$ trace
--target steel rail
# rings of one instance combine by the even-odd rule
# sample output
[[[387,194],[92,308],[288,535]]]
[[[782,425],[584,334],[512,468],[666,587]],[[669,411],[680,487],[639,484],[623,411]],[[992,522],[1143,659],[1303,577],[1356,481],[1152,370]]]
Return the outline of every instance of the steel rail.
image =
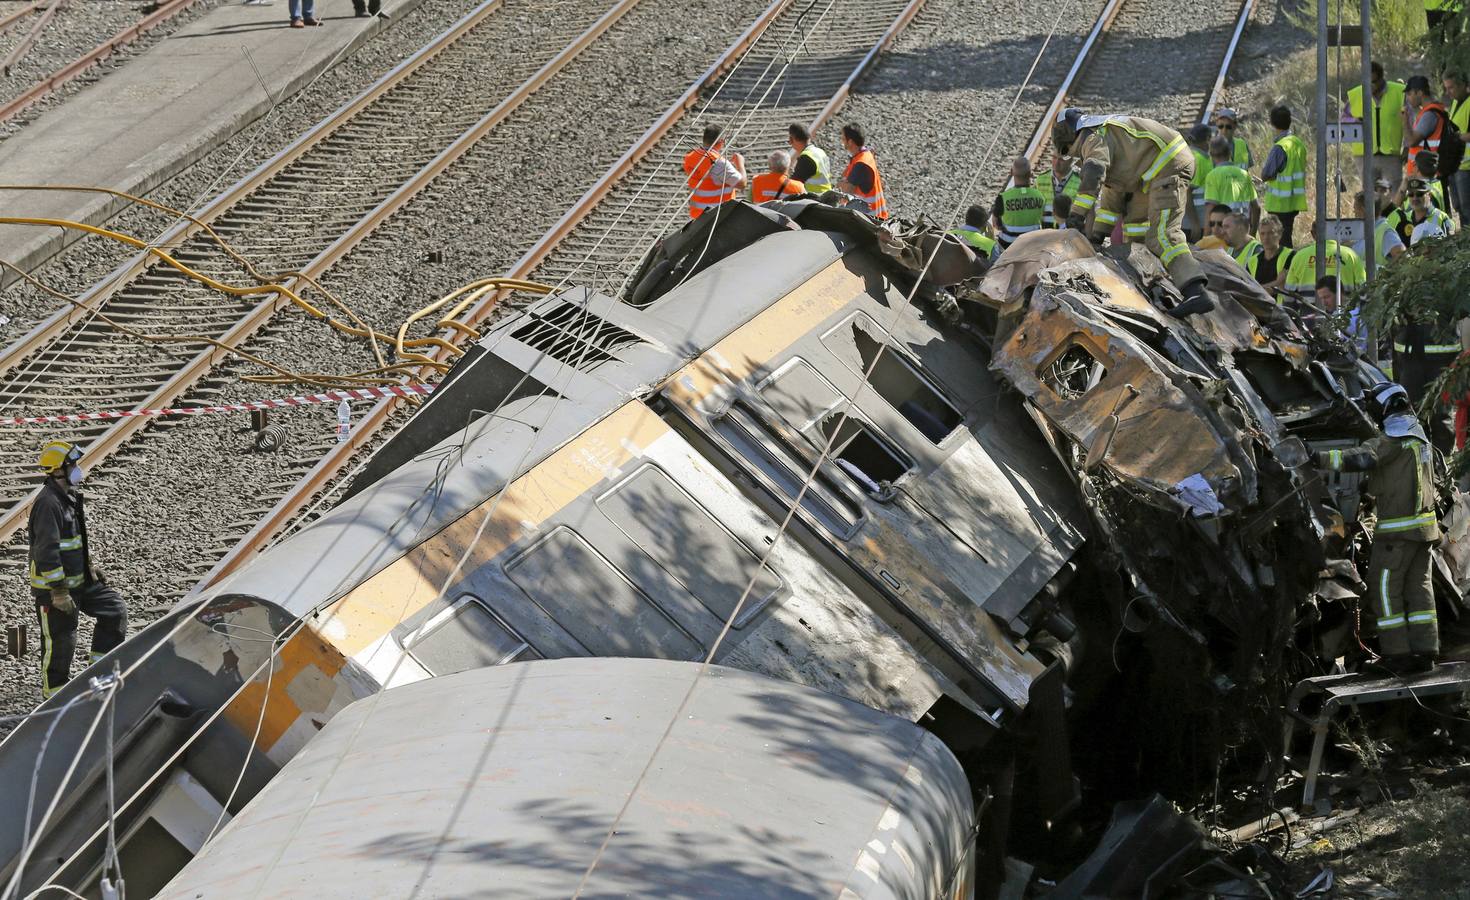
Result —
[[[621,0],[446,148],[300,270],[306,277],[317,278],[342,258],[464,154],[641,0]],[[181,369],[137,404],[140,409],[164,405],[210,371],[228,352],[213,346],[196,354]],[[92,465],[112,454],[149,423],[142,417],[119,420],[84,449]],[[288,302],[273,295],[255,305],[218,340],[234,347],[256,331]],[[0,541],[9,537],[20,527],[39,488],[0,515]],[[302,286],[302,279],[294,278],[284,284],[295,291]]]
[[[1215,105],[1217,99],[1222,93],[1227,75],[1244,30],[1248,23],[1255,6],[1255,0],[1243,0],[1241,10],[1212,88],[1206,98],[1200,117],[1200,124],[1208,124],[1211,112]]]
[[[855,84],[868,70],[881,54],[912,20],[924,3],[924,0],[911,0],[882,36],[868,51],[817,116],[811,122],[809,131],[815,133],[819,127],[829,120],[845,102]]]
[[[0,34],[7,32],[11,26],[26,16],[39,9],[46,0],[30,0],[24,6],[4,16],[0,16]]]
[[[193,217],[200,223],[211,224],[232,209],[351,120],[500,9],[504,0],[487,0],[444,31],[272,157],[217,196]],[[66,304],[0,352],[0,376],[8,372],[54,341],[72,325],[96,312],[103,304],[156,262],[150,254],[138,252],[78,297],[78,305]],[[179,221],[161,235],[154,245],[163,250],[172,250],[204,232],[202,226],[188,219]],[[0,184],[0,192],[8,188]]]
[[[714,83],[790,4],[792,0],[775,0],[724,53],[599,179],[511,268],[505,277],[526,278],[541,265],[614,188],[668,134],[697,100],[700,93]],[[233,572],[261,551],[302,512],[312,497],[327,487],[345,469],[355,453],[362,449],[400,406],[399,398],[386,398],[378,402],[354,425],[349,441],[333,447],[189,591],[191,597]],[[890,27],[863,57],[816,120],[819,125],[836,112],[858,78],[903,29],[922,6],[924,0],[911,0]],[[482,320],[507,294],[490,294],[465,313],[461,321],[472,325]],[[459,343],[464,335],[456,330],[444,334],[449,341]],[[438,350],[435,359],[447,359],[448,351]]]
[[[19,96],[0,106],[0,122],[5,122],[44,97],[150,30],[192,7],[199,0],[167,0],[162,5],[138,22],[124,28],[83,55],[39,80]],[[48,17],[59,5],[61,0],[57,0],[47,12]],[[6,59],[5,68],[7,72],[13,60]]]
[[[0,72],[9,77],[11,68],[23,58],[38,39],[41,33],[54,17],[64,0],[53,0],[52,4],[45,9],[22,40],[17,43],[0,63]]]
[[[1112,25],[1125,0],[1109,0],[1098,17],[1057,90],[1055,96],[1039,123],[1023,154],[1032,164],[1033,168],[1038,167],[1044,155],[1045,148],[1050,136],[1051,125],[1064,107],[1071,89],[1093,58],[1094,52],[1104,34]]]

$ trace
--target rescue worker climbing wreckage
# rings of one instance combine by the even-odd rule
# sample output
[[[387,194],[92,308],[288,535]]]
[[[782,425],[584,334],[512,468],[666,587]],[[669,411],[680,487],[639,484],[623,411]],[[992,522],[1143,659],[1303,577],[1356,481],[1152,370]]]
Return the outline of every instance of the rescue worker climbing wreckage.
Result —
[[[84,475],[81,449],[66,441],[52,440],[43,446],[37,463],[47,477],[29,512],[29,576],[40,625],[42,647],[41,670],[43,697],[49,697],[70,680],[79,610],[97,619],[90,652],[93,662],[122,642],[127,629],[126,604],[93,564],[87,535],[82,495],[76,489]]]
[[[1082,232],[1087,226],[1087,212],[1094,212],[1089,240],[1099,249],[1123,213],[1128,221],[1139,221],[1138,213],[1147,208],[1145,246],[1159,258],[1185,299],[1168,313],[1176,318],[1210,311],[1214,305],[1206,288],[1206,277],[1189,250],[1182,228],[1194,172],[1194,159],[1180,133],[1157,122],[1139,117],[1085,115],[1080,109],[1070,107],[1060,112],[1051,130],[1055,152],[1079,159],[1081,166],[1081,183],[1065,225]]]
[[[1422,426],[1411,410],[1407,391],[1400,385],[1385,382],[1370,389],[1368,403],[1379,417],[1383,433],[1355,449],[1319,451],[1318,466],[1332,471],[1369,472],[1369,488],[1378,503],[1368,582],[1384,666],[1400,674],[1431,669],[1440,650],[1430,551],[1441,537],[1434,505],[1436,495],[1432,449]]]

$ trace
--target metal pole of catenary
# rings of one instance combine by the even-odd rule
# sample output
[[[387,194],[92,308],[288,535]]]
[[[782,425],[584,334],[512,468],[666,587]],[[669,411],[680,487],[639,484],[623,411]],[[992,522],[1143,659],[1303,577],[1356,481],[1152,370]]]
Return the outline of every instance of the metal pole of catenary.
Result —
[[[1318,0],[1317,89],[1315,117],[1316,131],[1316,202],[1315,207],[1316,253],[1314,283],[1325,275],[1326,256],[1325,227],[1327,216],[1327,194],[1328,158],[1326,140],[1328,84],[1328,1]]]
[[[1362,174],[1364,205],[1364,263],[1366,270],[1366,283],[1370,285],[1376,276],[1375,226],[1378,215],[1373,153],[1369,149],[1369,141],[1375,133],[1375,105],[1372,101],[1371,70],[1371,22],[1372,0],[1361,0],[1361,88],[1363,99],[1363,135]],[[1367,353],[1370,362],[1376,365],[1379,360],[1376,330],[1369,330]]]

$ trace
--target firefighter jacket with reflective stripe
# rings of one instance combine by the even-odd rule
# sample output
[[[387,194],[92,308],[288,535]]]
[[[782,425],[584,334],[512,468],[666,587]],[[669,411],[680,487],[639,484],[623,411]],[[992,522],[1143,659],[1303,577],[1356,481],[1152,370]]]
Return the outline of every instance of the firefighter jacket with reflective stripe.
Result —
[[[1096,205],[1099,191],[1104,186],[1121,194],[1146,192],[1150,184],[1176,176],[1192,182],[1194,175],[1194,158],[1182,137],[1173,129],[1152,120],[1136,117],[1114,116],[1093,127],[1085,129],[1074,149],[1074,154],[1082,163],[1082,182],[1073,205],[1073,214],[1086,214]]]
[[[683,163],[683,169],[686,174],[686,184],[692,191],[689,208],[691,217],[696,218],[706,210],[735,198],[738,184],[727,185],[716,179],[713,174],[717,163],[723,159],[719,153],[708,147],[699,147],[686,154]]]
[[[1002,245],[1008,246],[1022,234],[1038,230],[1043,226],[1046,206],[1046,195],[1039,189],[1032,186],[1008,188],[999,195],[1001,230],[997,236]]]
[[[1037,175],[1034,181],[1034,186],[1043,194],[1045,205],[1043,219],[1043,226],[1049,228],[1057,227],[1054,205],[1056,196],[1065,195],[1071,198],[1075,198],[1081,181],[1079,174],[1074,168],[1065,180],[1061,188],[1057,190],[1051,172],[1044,172]]]
[[[1382,98],[1373,100],[1374,117],[1372,141],[1373,153],[1394,156],[1402,153],[1403,127],[1401,112],[1404,106],[1405,84],[1399,81],[1389,81],[1386,85]],[[1360,121],[1363,117],[1362,84],[1348,90],[1349,113]],[[1353,143],[1348,145],[1354,154],[1363,155],[1363,143]]]
[[[1419,143],[1408,148],[1406,171],[1409,177],[1421,177],[1415,168],[1415,158],[1420,151],[1426,149],[1438,153],[1449,114],[1448,110],[1436,101],[1426,101],[1420,108],[1414,119],[1416,130],[1420,119],[1427,112],[1434,112],[1438,118],[1436,128]],[[1416,136],[1412,140],[1421,140]]]
[[[767,172],[756,176],[751,180],[751,194],[753,202],[758,203],[769,201],[784,196],[798,195],[806,192],[803,182],[797,181],[782,173]]]
[[[983,232],[971,226],[963,225],[947,232],[964,240],[972,249],[988,258],[996,246],[996,240]]]
[[[1368,489],[1377,501],[1378,522],[1375,531],[1375,540],[1432,541],[1441,538],[1434,509],[1435,494],[1431,446],[1427,442],[1411,436],[1397,438],[1380,435],[1357,448],[1319,453],[1328,468],[1339,471],[1370,471]]]
[[[1465,98],[1452,102],[1449,111],[1449,118],[1455,125],[1460,134],[1465,137],[1470,137],[1470,95]],[[1470,153],[1467,153],[1460,165],[1460,171],[1470,170]]]
[[[844,180],[849,181],[855,167],[860,164],[868,165],[873,174],[872,193],[865,193],[853,185],[855,195],[867,202],[873,216],[881,220],[889,217],[883,186],[883,181],[874,156],[869,148],[864,147],[850,159],[844,173]]]
[[[1332,240],[1327,240],[1326,245],[1325,274],[1336,276],[1344,289],[1362,286],[1366,281],[1366,267],[1355,251]],[[1283,287],[1287,291],[1305,297],[1313,294],[1317,278],[1316,273],[1317,243],[1313,242],[1296,249],[1293,254]]]
[[[54,479],[47,478],[29,512],[29,571],[31,588],[44,591],[59,587],[78,588],[84,584],[86,572],[86,540],[80,495],[56,484]]]
[[[808,193],[820,194],[833,189],[830,164],[828,156],[825,151],[820,148],[808,143],[798,156],[808,158],[816,169],[815,174],[805,179],[803,183]]]
[[[1266,183],[1265,210],[1270,213],[1284,213],[1299,212],[1307,210],[1305,181],[1306,171],[1306,148],[1301,139],[1292,134],[1286,134],[1276,140],[1275,145],[1281,147],[1286,157],[1286,163],[1274,177]]]

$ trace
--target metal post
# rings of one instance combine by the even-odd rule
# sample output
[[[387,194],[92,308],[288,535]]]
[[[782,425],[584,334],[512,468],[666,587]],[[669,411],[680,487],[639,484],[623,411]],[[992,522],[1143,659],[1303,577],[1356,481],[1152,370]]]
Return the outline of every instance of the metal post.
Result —
[[[1367,284],[1371,284],[1376,276],[1375,224],[1378,215],[1374,171],[1374,159],[1369,143],[1375,133],[1375,111],[1372,99],[1371,74],[1371,22],[1372,0],[1361,0],[1360,18],[1362,31],[1361,50],[1361,88],[1363,99],[1363,131],[1362,178],[1365,203],[1364,218],[1364,263],[1366,270]],[[1367,355],[1370,362],[1376,365],[1378,361],[1378,336],[1375,330],[1369,330]]]
[[[1315,121],[1317,138],[1316,159],[1316,228],[1318,233],[1314,282],[1324,277],[1326,264],[1325,225],[1327,214],[1328,154],[1325,140],[1327,120],[1328,38],[1328,0],[1318,0],[1317,92]]]

